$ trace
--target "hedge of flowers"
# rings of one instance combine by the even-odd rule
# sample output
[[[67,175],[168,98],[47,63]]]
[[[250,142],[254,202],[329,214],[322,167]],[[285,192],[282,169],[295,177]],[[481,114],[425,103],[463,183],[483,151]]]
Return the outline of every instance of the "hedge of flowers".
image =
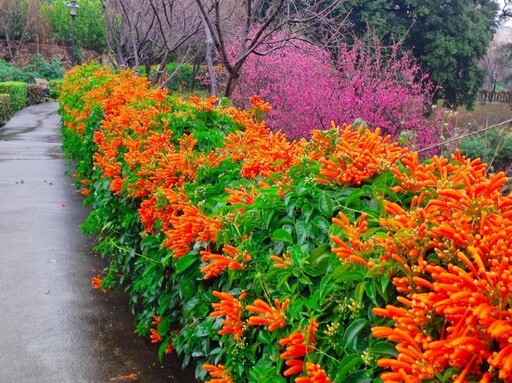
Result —
[[[92,210],[82,229],[99,237],[96,250],[111,261],[107,272],[94,279],[93,284],[106,290],[119,282],[129,295],[139,331],[160,345],[160,356],[177,351],[185,364],[195,363],[197,379],[214,383],[247,382],[282,382],[309,383],[332,382],[512,382],[512,198],[500,192],[507,180],[502,173],[487,176],[485,165],[456,153],[450,158],[435,156],[421,163],[417,153],[397,145],[376,131],[333,125],[331,130],[313,132],[311,140],[290,141],[282,134],[269,132],[261,118],[270,106],[255,96],[249,110],[236,110],[223,100],[191,98],[186,101],[149,87],[148,82],[128,71],[117,72],[94,65],[73,68],[66,76],[60,95],[65,150],[76,160],[76,180]]]

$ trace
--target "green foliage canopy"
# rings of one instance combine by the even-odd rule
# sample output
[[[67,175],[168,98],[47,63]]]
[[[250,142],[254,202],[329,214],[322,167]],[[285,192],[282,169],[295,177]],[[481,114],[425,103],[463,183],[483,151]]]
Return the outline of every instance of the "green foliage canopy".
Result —
[[[436,98],[443,98],[448,106],[466,105],[471,107],[484,80],[484,73],[477,65],[477,61],[484,56],[496,27],[497,3],[490,0],[346,0],[340,8],[340,12],[347,15],[350,26],[356,36],[363,36],[370,30],[388,40],[403,40],[404,48],[412,50],[422,69],[439,88]]]
[[[106,44],[106,22],[102,6],[100,0],[79,0],[78,3],[80,7],[76,19],[76,32],[77,46],[101,52],[105,50]],[[46,17],[57,40],[66,42],[71,40],[71,18],[68,10],[65,6],[70,2],[67,0],[54,0],[45,2],[42,6],[41,12]]]

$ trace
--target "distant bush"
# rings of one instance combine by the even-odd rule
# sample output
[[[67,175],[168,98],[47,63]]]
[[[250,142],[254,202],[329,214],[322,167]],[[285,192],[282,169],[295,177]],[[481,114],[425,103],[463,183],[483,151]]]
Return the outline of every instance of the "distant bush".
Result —
[[[60,86],[62,85],[63,81],[63,80],[58,79],[56,80],[50,80],[49,83],[49,89],[50,87],[49,94],[50,98],[55,99],[57,99],[60,93]]]
[[[166,71],[170,76],[175,72],[173,77],[168,84],[168,88],[172,90],[188,89],[192,89],[193,77],[193,69],[192,65],[188,64],[183,64],[176,70],[178,63],[169,63],[166,67]]]
[[[36,78],[43,78],[47,80],[58,79],[63,77],[65,71],[61,64],[61,59],[59,58],[52,59],[51,61],[46,60],[42,55],[35,55],[30,60],[29,64],[24,67],[19,67],[9,64],[2,60],[0,60],[0,81],[16,81],[28,83],[34,83]]]
[[[192,90],[195,88],[205,89],[207,88],[204,80],[206,76],[206,70],[204,67],[194,70],[194,66],[188,63],[180,64],[173,62],[167,64],[165,69],[166,73],[166,80],[169,76],[173,76],[166,84],[167,88],[172,91],[177,91]],[[149,76],[151,80],[157,74],[158,66],[152,66],[150,75]],[[139,72],[141,75],[148,76],[145,66],[139,66]]]
[[[27,101],[27,85],[23,82],[10,81],[6,82],[0,83],[0,93],[6,93],[10,95],[10,105],[13,112],[15,112],[21,109],[26,105]]]
[[[62,66],[60,57],[52,59],[51,61],[46,60],[42,55],[38,54],[31,58],[30,63],[22,69],[26,72],[34,73],[36,78],[43,78],[47,80],[57,79],[61,79],[64,75],[65,71]]]
[[[493,171],[506,171],[512,165],[512,137],[505,131],[496,128],[479,134],[467,137],[460,142],[459,149],[463,154],[471,158],[480,158],[484,162],[489,164]]]
[[[26,71],[22,69],[9,64],[2,60],[0,60],[0,82],[11,81],[18,81],[28,83],[33,83],[35,77],[37,77],[35,73],[31,73]]]
[[[28,84],[27,87],[27,104],[30,105],[34,105],[42,103],[46,100],[47,94],[46,90],[42,85],[36,84]]]
[[[10,94],[0,94],[0,126],[2,125],[10,119],[13,113],[12,114],[11,102],[11,98]]]

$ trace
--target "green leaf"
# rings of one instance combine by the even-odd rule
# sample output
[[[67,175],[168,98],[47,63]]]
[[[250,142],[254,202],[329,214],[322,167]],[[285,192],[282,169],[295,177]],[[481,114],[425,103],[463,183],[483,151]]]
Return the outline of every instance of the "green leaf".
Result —
[[[343,265],[339,266],[334,270],[333,275],[333,279],[337,282],[350,282],[348,281],[362,282],[365,278],[365,274],[362,272],[354,270],[348,271],[347,272],[347,268],[351,265],[347,264],[348,267],[342,267]]]
[[[177,273],[181,273],[186,270],[195,263],[198,259],[199,258],[195,255],[191,254],[187,254],[179,258],[176,264],[175,268]]]
[[[295,230],[297,238],[297,242],[302,245],[302,244],[306,243],[307,240],[310,232],[309,227],[304,221],[298,221],[295,226]]]
[[[333,204],[331,199],[326,193],[322,193],[324,194],[321,194],[318,203],[318,209],[324,216],[329,217],[329,218],[333,216]]]
[[[329,261],[331,254],[331,250],[329,244],[325,244],[316,248],[311,254],[309,258],[309,262],[311,267],[318,271],[319,273],[324,274],[326,273],[329,265]]]
[[[368,320],[360,318],[353,321],[347,328],[342,338],[342,343],[345,349],[348,349],[352,351],[357,352],[358,335],[366,328],[368,327]]]
[[[271,237],[273,241],[277,241],[289,243],[293,243],[293,239],[290,233],[283,229],[277,229],[272,233],[272,237]]]
[[[357,303],[361,303],[363,300],[363,298],[365,290],[365,282],[361,282],[356,286],[354,294],[354,299],[355,299]]]
[[[293,193],[291,193],[286,196],[284,201],[285,203],[286,209],[288,216],[292,217],[297,203],[297,196]]]
[[[264,225],[265,229],[267,229],[268,230],[272,221],[272,219],[274,215],[274,211],[273,210],[271,211],[265,211],[263,217],[262,216],[262,221]]]
[[[373,304],[378,305],[377,298],[376,286],[375,285],[376,281],[374,280],[370,281],[372,282],[366,284],[365,286],[365,290],[368,297],[369,297]]]
[[[321,230],[326,233],[329,231],[329,228],[331,225],[328,220],[321,216],[315,216],[317,217],[313,218],[312,223],[313,225]]]
[[[308,223],[309,223],[311,219],[312,215],[314,211],[314,207],[309,203],[305,203],[305,204],[301,206],[301,216],[307,224]]]
[[[180,279],[179,285],[181,292],[181,297],[183,301],[189,301],[193,298],[195,293],[196,293],[196,284],[191,281],[187,278],[184,277]]]
[[[366,195],[365,194],[361,189],[354,189],[346,199],[345,202],[345,206],[354,208],[355,209],[359,209],[361,205],[360,200],[361,197]]]
[[[398,353],[394,345],[388,342],[382,341],[378,341],[371,345],[371,349],[374,354],[380,358],[383,357],[395,357],[399,354]]]
[[[258,334],[258,342],[262,343],[263,344],[271,344],[272,339],[269,333],[265,331],[259,331]]]
[[[343,358],[339,364],[340,367],[335,379],[336,382],[344,382],[346,375],[350,373],[352,369],[359,367],[363,362],[361,356],[353,353],[348,355]]]

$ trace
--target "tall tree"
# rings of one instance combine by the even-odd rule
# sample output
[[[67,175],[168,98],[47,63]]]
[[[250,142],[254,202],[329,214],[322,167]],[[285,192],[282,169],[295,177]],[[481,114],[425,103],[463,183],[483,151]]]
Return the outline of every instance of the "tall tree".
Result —
[[[476,63],[484,57],[495,30],[498,7],[497,2],[489,0],[346,0],[342,5],[341,11],[347,14],[356,35],[361,36],[370,28],[385,38],[403,41],[404,47],[412,50],[423,71],[430,74],[432,80],[439,88],[435,98],[443,98],[446,104],[453,107],[464,104],[471,107],[483,82],[485,74]]]
[[[196,44],[199,39],[199,33],[203,30],[199,11],[192,0],[100,0],[103,5],[107,21],[108,38],[107,43],[112,52],[118,65],[132,67],[138,71],[140,64],[144,66],[148,76],[153,65],[159,65],[153,80],[161,83],[165,68],[171,58],[181,63],[192,58],[192,46]]]
[[[498,40],[495,39],[490,45],[486,55],[481,61],[480,66],[486,71],[486,77],[484,87],[488,90],[495,92],[498,84],[504,85],[508,83],[512,80],[512,43]]]
[[[304,1],[290,0],[278,0],[274,1],[262,0],[246,0],[242,1],[226,0],[195,0],[202,15],[205,26],[208,30],[221,62],[226,69],[228,74],[224,95],[228,97],[232,94],[237,84],[242,67],[251,54],[265,55],[284,47],[296,40],[301,40],[307,38],[309,29],[318,29],[318,25],[331,26],[335,29],[339,27],[331,17],[333,12],[343,0],[334,0],[329,4],[321,0]],[[230,50],[226,47],[236,40],[236,47]]]
[[[105,31],[106,29],[105,19],[100,0],[79,0],[78,3],[81,6],[75,19],[76,27],[76,42],[78,47],[94,50],[98,52],[103,52],[106,47],[105,41],[106,37]],[[71,19],[69,14],[69,10],[66,6],[70,0],[55,0],[50,2],[42,2],[41,9],[41,13],[50,24],[54,39],[61,42],[69,42],[71,39]]]
[[[6,40],[9,56],[9,61],[14,61],[18,50],[25,41],[36,38],[36,26],[40,26],[40,6],[39,2],[28,0],[0,0],[0,37]]]

